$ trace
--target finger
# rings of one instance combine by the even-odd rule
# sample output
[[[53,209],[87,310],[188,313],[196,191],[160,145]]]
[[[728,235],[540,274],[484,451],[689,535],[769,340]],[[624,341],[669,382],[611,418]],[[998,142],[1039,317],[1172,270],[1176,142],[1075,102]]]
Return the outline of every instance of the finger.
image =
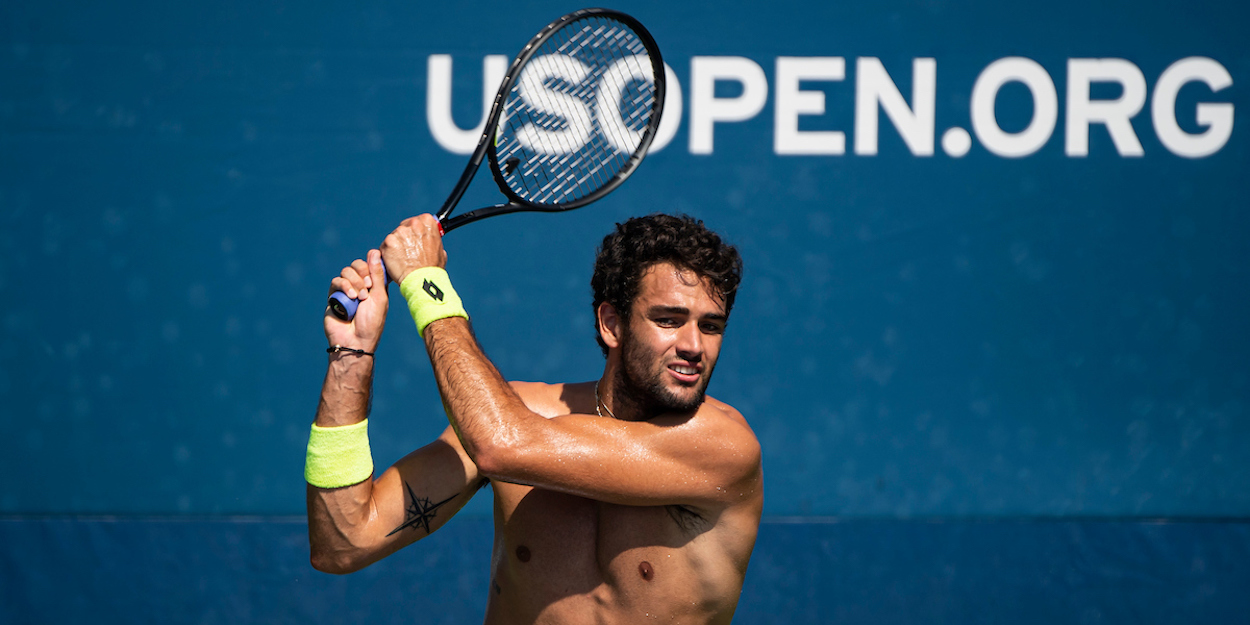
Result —
[[[355,299],[356,293],[354,288],[349,280],[341,276],[331,279],[330,289],[329,293],[332,294],[337,292],[341,292],[345,294],[349,297]]]
[[[345,287],[340,289],[351,298],[356,299],[358,294],[359,285],[356,284],[357,274],[350,266],[343,269],[338,279],[345,283]]]
[[[365,288],[365,282],[363,277],[355,266],[348,266],[343,269],[340,277],[347,283],[350,290],[343,290],[348,296],[354,299],[358,298],[359,292]],[[364,266],[363,260],[356,263],[361,263],[362,267]]]
[[[381,285],[384,291],[387,283],[385,268],[383,264],[380,250],[369,250],[368,257],[368,262],[370,273],[370,279],[372,284]]]
[[[356,259],[351,263],[351,268],[355,270],[357,274],[361,276],[363,283],[363,278],[369,275],[369,268],[367,262],[362,259]]]
[[[368,264],[363,259],[357,259],[351,264],[351,269],[355,271],[357,277],[353,282],[359,292],[356,298],[362,300],[368,298],[368,289],[371,287],[369,274],[370,270]]]

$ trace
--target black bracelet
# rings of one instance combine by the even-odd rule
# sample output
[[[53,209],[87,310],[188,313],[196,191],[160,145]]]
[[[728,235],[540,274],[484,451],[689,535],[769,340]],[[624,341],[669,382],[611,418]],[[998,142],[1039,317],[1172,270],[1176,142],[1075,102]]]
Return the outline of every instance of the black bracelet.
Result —
[[[339,345],[335,345],[326,349],[326,353],[340,353],[344,352],[354,354],[373,357],[374,353],[358,349],[350,348]]]

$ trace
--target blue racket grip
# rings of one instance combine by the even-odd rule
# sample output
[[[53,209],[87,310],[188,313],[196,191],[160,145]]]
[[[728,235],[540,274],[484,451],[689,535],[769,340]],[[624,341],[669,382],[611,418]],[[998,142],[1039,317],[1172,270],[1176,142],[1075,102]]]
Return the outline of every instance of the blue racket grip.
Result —
[[[353,320],[357,309],[359,305],[359,300],[348,297],[344,292],[336,291],[330,295],[327,303],[332,314],[337,318],[348,323]],[[438,222],[438,227],[440,236],[445,236],[446,232],[442,217]],[[390,281],[388,272],[383,264],[383,271],[385,279],[385,285],[389,286]]]
[[[337,318],[348,323],[353,320],[359,305],[359,300],[348,297],[343,291],[336,291],[330,295],[327,304],[332,314]],[[384,280],[385,278],[384,288],[390,284],[389,276],[383,265]]]
[[[328,305],[333,315],[337,318],[343,321],[351,321],[354,317],[359,304],[358,300],[350,298],[344,293],[340,291],[336,291],[329,296]]]

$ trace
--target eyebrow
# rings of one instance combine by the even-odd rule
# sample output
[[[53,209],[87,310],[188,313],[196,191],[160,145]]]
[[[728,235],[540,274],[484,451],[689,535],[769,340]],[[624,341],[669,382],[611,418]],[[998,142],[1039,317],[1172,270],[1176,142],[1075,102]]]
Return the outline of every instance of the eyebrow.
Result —
[[[679,306],[663,306],[657,305],[648,309],[648,314],[652,315],[657,314],[668,314],[689,315],[690,311],[688,308]],[[711,313],[701,317],[702,320],[727,321],[727,316],[723,314]]]

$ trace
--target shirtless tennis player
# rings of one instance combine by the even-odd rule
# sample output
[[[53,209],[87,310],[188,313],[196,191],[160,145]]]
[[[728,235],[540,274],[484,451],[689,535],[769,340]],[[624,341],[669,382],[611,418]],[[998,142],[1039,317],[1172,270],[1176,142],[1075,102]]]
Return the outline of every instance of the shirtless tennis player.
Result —
[[[737,251],[691,218],[656,215],[628,220],[603,240],[592,280],[598,339],[607,359],[601,379],[563,384],[506,382],[482,352],[466,318],[442,309],[457,298],[442,267],[447,259],[434,217],[424,215],[404,221],[377,249],[343,270],[330,286],[362,300],[354,320],[347,324],[327,313],[324,328],[332,350],[310,446],[308,508],[312,563],[317,569],[340,574],[358,570],[438,530],[488,481],[494,492],[495,533],[486,623],[729,623],[738,601],[762,511],[760,445],[737,410],[704,394],[718,356],[742,267]],[[388,303],[382,261],[408,300],[422,333],[451,426],[440,437],[371,479],[372,463],[351,467],[368,450],[346,432],[363,430],[368,409],[375,350],[382,332]],[[435,312],[420,310],[422,297],[437,302]]]

